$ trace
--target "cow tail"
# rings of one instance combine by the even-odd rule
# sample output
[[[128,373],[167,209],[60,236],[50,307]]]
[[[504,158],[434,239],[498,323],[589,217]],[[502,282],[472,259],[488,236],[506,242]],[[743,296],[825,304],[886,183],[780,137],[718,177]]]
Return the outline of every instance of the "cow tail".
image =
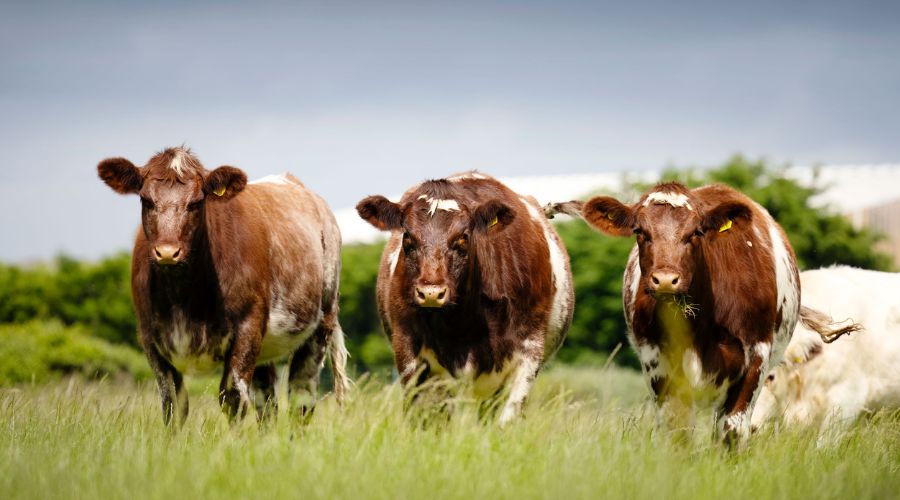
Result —
[[[848,334],[862,330],[863,326],[849,319],[839,322],[835,322],[829,315],[817,310],[801,305],[800,310],[800,320],[805,327],[819,334],[823,342],[828,343],[832,343],[843,335]]]
[[[544,206],[543,209],[545,216],[549,219],[553,219],[555,215],[560,213],[579,218],[582,218],[582,212],[583,202],[576,200],[558,203],[549,203]]]
[[[339,325],[332,333],[331,340],[328,349],[330,361],[332,369],[334,390],[336,398],[339,404],[343,404],[346,399],[350,384],[347,374],[347,362],[349,355],[344,342],[344,334]]]

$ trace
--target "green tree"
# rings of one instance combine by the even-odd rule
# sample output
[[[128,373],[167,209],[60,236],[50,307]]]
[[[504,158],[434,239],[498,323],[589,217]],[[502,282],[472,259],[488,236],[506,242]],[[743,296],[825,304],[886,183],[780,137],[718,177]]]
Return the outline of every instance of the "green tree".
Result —
[[[137,346],[136,325],[130,294],[130,255],[123,252],[94,263],[80,261],[64,255],[57,257],[52,265],[40,265],[27,268],[0,264],[0,323],[21,323],[34,319],[62,321],[66,325],[80,325],[94,336],[113,342]]]
[[[359,371],[382,371],[390,369],[393,363],[393,354],[384,334],[378,315],[375,294],[376,283],[383,243],[361,244],[346,245],[342,250],[341,294],[340,309],[340,321],[347,338],[348,350]]]

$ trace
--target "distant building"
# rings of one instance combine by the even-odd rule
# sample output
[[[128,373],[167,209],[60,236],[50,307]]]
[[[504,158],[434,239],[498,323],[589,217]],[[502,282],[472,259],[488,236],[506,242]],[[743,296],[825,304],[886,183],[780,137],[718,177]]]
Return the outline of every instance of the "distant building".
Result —
[[[858,224],[861,226],[866,227],[885,234],[888,238],[879,244],[883,250],[892,255],[894,260],[895,266],[900,266],[900,197],[896,200],[862,210],[857,216]]]

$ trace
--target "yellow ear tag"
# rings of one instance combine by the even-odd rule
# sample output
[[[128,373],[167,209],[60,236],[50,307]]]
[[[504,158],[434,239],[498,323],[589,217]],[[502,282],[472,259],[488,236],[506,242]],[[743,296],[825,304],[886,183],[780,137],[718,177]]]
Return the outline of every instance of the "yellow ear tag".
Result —
[[[728,230],[732,227],[733,222],[730,218],[719,228],[718,232],[724,232]]]
[[[213,191],[213,192],[215,195],[220,197],[224,195],[226,190],[226,186],[222,186]]]
[[[488,226],[489,228],[494,226],[494,225],[498,224],[498,217],[496,216],[489,222]]]

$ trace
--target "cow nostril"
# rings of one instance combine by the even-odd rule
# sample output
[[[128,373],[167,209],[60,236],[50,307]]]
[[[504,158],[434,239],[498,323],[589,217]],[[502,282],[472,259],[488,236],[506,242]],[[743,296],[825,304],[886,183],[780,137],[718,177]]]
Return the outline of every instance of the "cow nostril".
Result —
[[[180,249],[178,249],[173,253],[172,257],[174,258],[177,258],[180,254]]]
[[[672,279],[672,285],[676,285],[678,283],[679,279],[680,278],[676,277]]]
[[[419,299],[423,300],[425,299],[425,295],[423,291],[420,289],[416,289],[416,295]]]
[[[442,290],[437,296],[437,300],[443,300],[446,294],[446,290]]]
[[[161,254],[158,249],[159,248],[155,248],[154,250],[157,257],[160,258],[163,256]]]
[[[657,277],[655,275],[651,277],[652,281],[653,284],[658,285],[659,285],[659,281]]]

